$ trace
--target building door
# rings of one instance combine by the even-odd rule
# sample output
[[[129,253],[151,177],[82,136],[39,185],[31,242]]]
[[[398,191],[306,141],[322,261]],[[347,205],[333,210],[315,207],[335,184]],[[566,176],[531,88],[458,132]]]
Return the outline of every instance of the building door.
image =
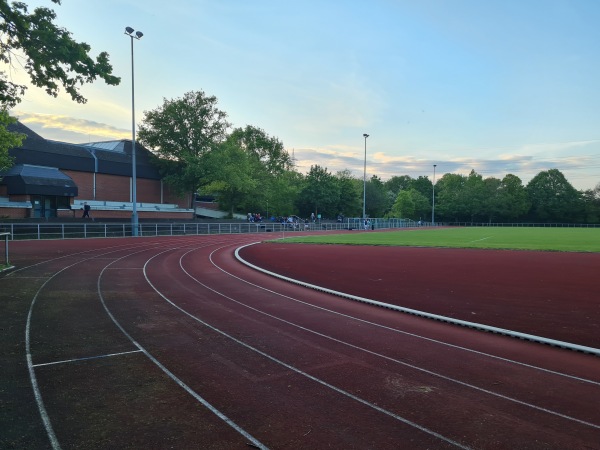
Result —
[[[57,205],[56,196],[32,195],[31,200],[33,208],[33,218],[49,218],[57,216]]]

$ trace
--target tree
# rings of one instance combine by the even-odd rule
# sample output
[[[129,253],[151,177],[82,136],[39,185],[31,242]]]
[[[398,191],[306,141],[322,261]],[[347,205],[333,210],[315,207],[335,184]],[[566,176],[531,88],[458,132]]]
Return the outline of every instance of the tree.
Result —
[[[521,180],[518,176],[511,174],[506,174],[502,180],[498,189],[499,216],[501,220],[514,220],[523,217],[529,211],[531,204],[526,189],[523,185]]]
[[[41,7],[35,8],[33,13],[29,13],[27,5],[22,2],[15,2],[9,5],[8,0],[0,0],[0,61],[13,67],[19,64],[25,69],[33,85],[45,89],[49,95],[56,97],[61,87],[78,103],[85,103],[86,99],[80,93],[79,86],[95,81],[99,76],[109,85],[119,85],[120,78],[112,75],[112,67],[109,62],[109,55],[105,52],[101,52],[94,61],[89,55],[91,48],[88,44],[78,42],[73,39],[70,32],[54,24],[56,15],[52,9]],[[8,149],[20,146],[24,137],[22,134],[8,132],[7,127],[12,121],[8,119],[7,111],[15,107],[25,94],[27,87],[9,81],[4,71],[0,71],[0,140],[0,169],[9,167],[13,164],[8,154]],[[56,4],[60,4],[60,0],[50,0]]]
[[[574,222],[582,220],[583,212],[583,205],[581,194],[569,183],[561,172],[557,169],[551,169],[539,173],[529,182],[526,189],[532,204],[531,210],[532,218],[543,222]]]
[[[239,147],[234,140],[227,140],[219,145],[202,158],[205,170],[202,192],[215,195],[221,207],[230,211],[231,217],[236,210],[248,210],[248,199],[253,198],[252,194],[259,184],[259,179],[254,176],[256,163],[249,154]]]
[[[390,211],[387,215],[389,217],[417,220],[421,220],[425,217],[427,217],[431,210],[431,206],[427,198],[424,197],[420,192],[413,188],[406,190],[401,190],[398,194],[394,203]]]
[[[487,218],[488,200],[487,194],[484,182],[483,177],[474,170],[471,170],[465,181],[463,195],[464,204],[468,218],[472,222],[481,219]]]
[[[413,180],[410,176],[406,175],[400,176],[393,176],[388,180],[384,183],[386,190],[387,190],[393,193],[395,199],[397,195],[401,190],[409,190],[412,186]]]
[[[388,215],[392,217],[399,218],[413,218],[415,215],[415,204],[413,200],[411,192],[408,190],[400,190],[392,207]]]
[[[585,223],[600,223],[600,183],[596,185],[595,189],[591,189],[585,190],[582,194],[584,204],[585,214]]]
[[[324,217],[336,217],[338,213],[337,208],[339,203],[340,193],[338,183],[336,179],[327,169],[315,164],[311,168],[304,181],[304,185],[298,196],[297,204],[299,212],[302,216],[307,217],[313,212],[317,215],[320,214]]]
[[[22,142],[25,138],[25,134],[10,132],[7,128],[9,125],[15,123],[16,119],[10,116],[6,110],[0,110],[0,172],[8,169],[12,166],[13,161],[8,152],[11,149],[21,146]]]
[[[411,187],[418,191],[421,195],[429,200],[429,204],[431,205],[431,202],[433,190],[433,183],[428,177],[424,176],[420,176],[412,182]]]
[[[229,135],[228,139],[235,141],[239,147],[256,158],[266,170],[269,175],[274,175],[281,174],[286,170],[290,170],[292,166],[292,161],[290,155],[285,151],[283,143],[279,139],[270,136],[263,130],[253,126],[249,125],[244,128],[237,128]]]
[[[350,170],[347,169],[342,171],[337,172],[336,177],[339,189],[339,202],[337,208],[337,213],[347,217],[359,216],[361,215],[360,198],[358,190],[356,188],[356,180],[351,174]]]
[[[447,173],[442,176],[436,183],[435,191],[436,197],[435,211],[437,220],[441,219],[459,222],[459,221],[468,220],[469,215],[465,205],[465,192],[466,177],[462,175]]]
[[[268,187],[265,197],[266,208],[269,216],[273,215],[277,216],[296,215],[298,212],[296,204],[300,193],[304,185],[304,176],[296,171],[289,170],[276,177]]]
[[[421,220],[425,218],[430,216],[431,210],[431,205],[429,197],[425,197],[419,190],[412,188],[409,191],[411,194],[415,207],[415,211],[413,219],[416,220]]]
[[[151,111],[146,111],[138,132],[139,141],[157,156],[156,161],[166,182],[178,192],[182,193],[193,191],[199,188],[206,173],[205,166],[202,160],[209,152],[225,141],[230,123],[226,120],[227,114],[217,108],[218,99],[214,96],[208,96],[202,91],[192,91],[187,93],[181,98],[173,100],[164,99],[163,105]]]
[[[489,177],[484,179],[483,180],[483,192],[485,200],[483,211],[484,217],[488,223],[497,222],[500,218],[502,214],[502,210],[501,193],[500,189],[502,185],[502,181],[500,179],[493,177]]]
[[[94,61],[89,55],[91,48],[88,44],[75,41],[69,31],[54,24],[57,15],[52,9],[41,7],[35,8],[33,13],[29,13],[27,5],[22,2],[15,2],[9,5],[8,0],[0,0],[0,61],[13,66],[18,62],[23,66],[33,85],[45,89],[49,95],[56,97],[61,87],[77,102],[85,104],[86,100],[80,93],[79,86],[95,81],[99,76],[109,85],[118,85],[121,79],[112,75],[112,67],[109,62],[109,55],[105,52],[101,52]],[[0,72],[0,105],[7,110],[14,107],[25,93],[26,86],[12,83]],[[60,4],[60,0],[50,0],[56,4]]]
[[[369,217],[383,217],[388,212],[392,205],[389,200],[384,184],[378,176],[374,175],[366,182],[366,215]]]

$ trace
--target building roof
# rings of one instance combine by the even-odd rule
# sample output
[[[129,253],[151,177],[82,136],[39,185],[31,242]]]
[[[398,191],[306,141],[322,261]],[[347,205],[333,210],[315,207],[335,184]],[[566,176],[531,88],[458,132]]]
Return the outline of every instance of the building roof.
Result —
[[[69,177],[56,168],[23,164],[12,166],[3,176],[2,181],[7,187],[9,195],[45,195],[68,196],[77,196],[78,189],[74,181]]]
[[[132,146],[130,140],[123,140],[81,144],[75,144],[45,139],[21,123],[21,121],[9,126],[10,131],[17,131],[27,135],[20,148],[10,149],[9,153],[15,160],[15,164],[24,164],[58,168],[58,169],[126,176],[132,176]],[[140,178],[155,179],[161,178],[157,168],[151,163],[152,153],[136,142],[136,176]]]

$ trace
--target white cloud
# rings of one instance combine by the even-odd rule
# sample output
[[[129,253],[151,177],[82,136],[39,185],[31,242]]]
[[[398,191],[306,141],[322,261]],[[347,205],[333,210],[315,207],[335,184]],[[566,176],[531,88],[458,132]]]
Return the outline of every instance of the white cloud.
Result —
[[[67,133],[71,137],[79,138],[78,142],[88,142],[91,140],[131,139],[131,131],[118,128],[102,123],[69,117],[63,115],[41,114],[23,113],[15,110],[14,115],[24,124],[48,139],[48,133],[62,137],[61,132]],[[58,140],[68,140],[59,138]]]

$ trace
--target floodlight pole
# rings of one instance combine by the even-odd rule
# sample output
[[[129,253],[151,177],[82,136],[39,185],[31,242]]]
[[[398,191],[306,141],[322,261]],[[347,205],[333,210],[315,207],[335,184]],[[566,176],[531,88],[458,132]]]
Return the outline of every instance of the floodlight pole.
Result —
[[[435,225],[435,176],[436,164],[434,164],[433,167],[433,174],[432,193],[432,226]]]
[[[363,212],[362,216],[363,220],[366,219],[366,161],[367,139],[369,136],[367,133],[363,134],[364,140],[364,163],[363,184]]]
[[[134,30],[130,27],[126,27],[125,32],[131,39],[131,63],[132,85],[132,163],[132,191],[131,189],[132,197],[132,236],[138,236],[138,224],[137,201],[137,191],[136,187],[137,183],[136,170],[136,157],[135,138],[136,134],[135,129],[135,100],[134,77],[134,38],[138,40],[143,36],[143,32],[137,31],[134,35]]]

